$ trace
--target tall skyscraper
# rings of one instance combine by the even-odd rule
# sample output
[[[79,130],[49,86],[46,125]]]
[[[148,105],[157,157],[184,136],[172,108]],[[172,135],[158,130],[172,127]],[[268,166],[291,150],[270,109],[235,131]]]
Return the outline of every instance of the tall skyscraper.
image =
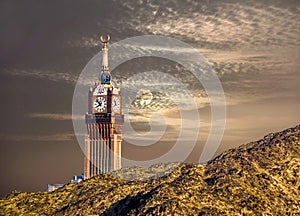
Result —
[[[124,122],[124,115],[122,114],[120,89],[114,87],[113,83],[112,83],[108,65],[108,44],[110,40],[110,36],[108,34],[107,38],[100,37],[102,44],[102,63],[101,72],[99,77],[99,81],[95,82],[95,86],[91,87],[88,93],[88,112],[86,116],[87,134],[85,142],[85,149],[84,174],[85,178],[89,178],[99,174],[116,170],[121,168],[121,156],[122,126]]]

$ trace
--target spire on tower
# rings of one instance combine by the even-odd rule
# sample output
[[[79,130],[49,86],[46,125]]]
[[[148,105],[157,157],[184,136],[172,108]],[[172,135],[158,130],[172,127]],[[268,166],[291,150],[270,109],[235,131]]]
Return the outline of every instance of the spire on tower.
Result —
[[[103,45],[102,46],[102,68],[101,72],[100,79],[101,84],[105,85],[109,85],[111,84],[110,79],[111,81],[111,78],[108,65],[108,49],[107,44],[108,44],[110,40],[110,36],[108,34],[106,38],[105,39],[102,35],[100,38],[100,42],[101,41]]]
[[[105,70],[103,71],[107,70],[108,72],[108,51],[107,44],[108,44],[110,40],[110,36],[108,35],[107,34],[107,38],[103,38],[103,36],[100,37],[100,41],[103,43],[102,50],[102,70]]]

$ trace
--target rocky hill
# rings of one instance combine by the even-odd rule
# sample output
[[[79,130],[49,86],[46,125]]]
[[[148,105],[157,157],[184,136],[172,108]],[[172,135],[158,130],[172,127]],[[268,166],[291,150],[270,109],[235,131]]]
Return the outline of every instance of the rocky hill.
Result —
[[[169,171],[171,165],[177,166],[165,176],[141,181],[126,181],[107,174],[98,176],[77,184],[69,184],[53,192],[28,193],[22,192],[13,192],[0,201],[0,215],[27,215],[31,214],[42,215],[165,215],[300,215],[300,125],[277,133],[269,134],[262,139],[227,151],[204,165],[181,164],[161,165],[153,166],[151,170],[160,170],[159,167],[166,167]],[[136,174],[141,178],[140,173],[148,173],[148,177],[152,178],[155,174],[140,168],[133,168],[114,173],[119,176]]]

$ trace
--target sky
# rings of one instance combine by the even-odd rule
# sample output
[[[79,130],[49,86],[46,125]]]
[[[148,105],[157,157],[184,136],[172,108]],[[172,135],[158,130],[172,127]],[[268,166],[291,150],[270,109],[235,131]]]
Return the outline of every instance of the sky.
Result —
[[[0,185],[0,195],[3,196],[13,190],[30,191],[45,191],[47,183],[68,183],[72,175],[80,175],[83,171],[83,153],[74,134],[72,119],[72,99],[77,80],[85,66],[101,49],[99,35],[111,34],[111,44],[131,37],[149,35],[160,35],[174,38],[190,45],[202,54],[216,73],[223,87],[226,101],[227,116],[224,134],[216,155],[227,149],[262,138],[266,134],[297,125],[300,121],[300,75],[299,71],[300,43],[300,2],[295,0],[245,1],[230,0],[220,1],[205,0],[201,1],[190,0],[176,1],[112,1],[104,0],[84,2],[86,1],[21,1],[0,1],[0,92],[1,96],[0,147],[0,161],[2,165]],[[186,161],[194,163],[198,161],[211,126],[211,107],[202,85],[197,80],[188,70],[178,63],[155,57],[148,57],[132,60],[121,65],[111,72],[113,79],[119,83],[126,82],[134,86],[138,84],[144,86],[139,93],[141,97],[132,102],[128,116],[131,120],[134,128],[142,133],[150,129],[149,121],[151,114],[159,114],[166,119],[167,130],[162,139],[149,147],[136,146],[124,141],[122,148],[124,157],[134,160],[150,160],[168,151],[178,138],[182,114],[170,96],[150,91],[149,83],[159,86],[168,83],[168,76],[174,77],[189,90],[191,96],[196,102],[201,124],[197,142]],[[194,116],[186,114],[186,118],[190,132],[194,130]],[[158,72],[168,74],[157,83],[152,75]],[[143,83],[129,78],[140,73],[145,73]],[[146,105],[140,101],[151,94],[154,99]],[[174,88],[175,95],[181,100],[179,91]],[[161,124],[156,127],[159,134]]]

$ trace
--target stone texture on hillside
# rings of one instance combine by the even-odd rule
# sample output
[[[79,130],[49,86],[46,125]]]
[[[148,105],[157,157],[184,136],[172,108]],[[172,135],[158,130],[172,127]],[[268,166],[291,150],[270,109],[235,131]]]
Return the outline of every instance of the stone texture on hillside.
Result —
[[[106,174],[94,177],[78,184],[69,184],[53,192],[33,193],[13,192],[5,198],[0,201],[0,215],[100,215],[227,215],[300,215],[300,125],[284,131],[267,135],[261,140],[244,145],[237,148],[228,150],[204,165],[179,164],[159,165],[153,166],[150,171],[142,168],[128,168],[113,174],[120,177],[137,176],[136,180],[142,178],[141,173],[148,173],[148,177],[154,179],[139,181],[127,181]],[[174,169],[166,175],[155,179],[155,172],[162,172],[160,168],[169,170],[174,165]]]

